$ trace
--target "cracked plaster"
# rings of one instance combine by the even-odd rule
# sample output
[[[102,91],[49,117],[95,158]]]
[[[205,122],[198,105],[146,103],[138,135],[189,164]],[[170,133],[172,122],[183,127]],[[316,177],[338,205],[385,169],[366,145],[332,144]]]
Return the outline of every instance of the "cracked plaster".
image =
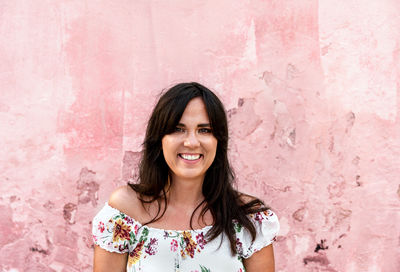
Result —
[[[106,200],[112,189],[137,176],[136,165],[138,161],[147,119],[161,89],[181,81],[199,81],[214,89],[224,102],[228,113],[231,136],[229,152],[237,177],[237,187],[261,198],[280,216],[281,230],[275,246],[277,271],[347,271],[395,272],[400,266],[400,183],[400,108],[399,104],[400,68],[400,25],[398,1],[327,1],[177,1],[172,6],[165,1],[123,1],[118,4],[93,1],[59,1],[38,2],[4,1],[0,5],[1,15],[0,110],[0,174],[0,271],[91,271],[93,245],[90,232],[92,218]]]

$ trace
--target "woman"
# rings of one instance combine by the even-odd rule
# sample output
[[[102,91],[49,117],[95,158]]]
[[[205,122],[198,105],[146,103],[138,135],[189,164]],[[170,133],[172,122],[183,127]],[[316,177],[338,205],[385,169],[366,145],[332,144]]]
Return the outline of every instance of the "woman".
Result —
[[[274,272],[274,258],[272,244],[280,227],[275,214],[263,205],[259,199],[239,193],[231,186],[234,178],[227,156],[228,140],[227,120],[223,105],[212,91],[195,82],[178,84],[161,96],[150,118],[147,128],[139,171],[138,183],[125,186],[113,192],[108,202],[93,220],[93,235],[95,243],[94,258],[94,271],[122,271],[167,272],[171,271],[203,272],[207,271],[218,272],[234,271],[261,272]]]

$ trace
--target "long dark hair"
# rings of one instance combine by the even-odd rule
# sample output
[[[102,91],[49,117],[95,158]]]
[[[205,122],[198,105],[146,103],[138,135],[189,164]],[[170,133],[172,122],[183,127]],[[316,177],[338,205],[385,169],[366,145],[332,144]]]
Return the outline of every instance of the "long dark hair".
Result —
[[[197,97],[202,98],[208,115],[212,132],[218,142],[215,159],[207,171],[202,186],[202,192],[204,196],[203,202],[198,205],[192,215],[190,221],[191,229],[194,212],[202,206],[200,214],[201,218],[209,210],[213,217],[213,225],[206,236],[210,242],[224,232],[229,239],[232,253],[236,253],[236,239],[232,221],[235,220],[249,231],[254,241],[256,234],[255,227],[246,215],[267,209],[262,201],[256,198],[251,198],[249,202],[244,200],[242,195],[232,187],[235,179],[233,171],[229,163],[227,154],[228,148],[228,126],[224,106],[215,94],[207,88],[196,82],[177,84],[164,93],[160,98],[152,113],[147,127],[139,169],[138,183],[128,185],[139,194],[142,204],[154,202],[158,202],[158,211],[155,217],[146,224],[157,221],[164,215],[167,208],[167,202],[165,189],[169,175],[169,168],[162,154],[162,138],[166,135],[174,132],[189,101]],[[164,207],[161,212],[161,202],[164,202]]]

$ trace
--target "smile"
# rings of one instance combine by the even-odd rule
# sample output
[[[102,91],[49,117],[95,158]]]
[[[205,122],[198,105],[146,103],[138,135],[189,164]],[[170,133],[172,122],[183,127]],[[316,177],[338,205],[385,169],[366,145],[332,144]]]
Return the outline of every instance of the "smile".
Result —
[[[182,154],[178,154],[178,156],[186,160],[191,161],[195,161],[201,158],[202,155],[200,154],[184,154],[180,153]]]

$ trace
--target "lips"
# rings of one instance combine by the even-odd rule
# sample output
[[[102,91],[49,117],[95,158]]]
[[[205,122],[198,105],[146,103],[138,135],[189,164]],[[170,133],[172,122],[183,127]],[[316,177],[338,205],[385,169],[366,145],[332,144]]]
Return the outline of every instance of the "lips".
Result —
[[[203,155],[201,154],[191,154],[183,153],[179,153],[178,156],[183,159],[189,161],[195,161],[200,159]]]

